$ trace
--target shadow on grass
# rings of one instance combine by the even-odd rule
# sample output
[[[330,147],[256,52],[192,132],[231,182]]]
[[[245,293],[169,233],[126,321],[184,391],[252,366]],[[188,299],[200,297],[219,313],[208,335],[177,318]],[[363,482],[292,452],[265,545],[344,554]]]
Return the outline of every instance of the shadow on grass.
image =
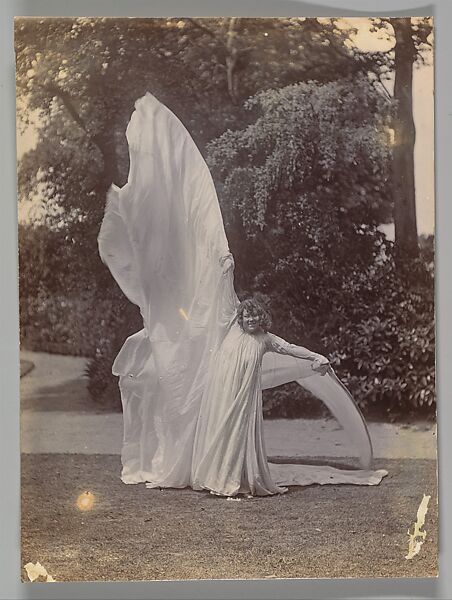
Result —
[[[360,470],[360,465],[358,460],[351,457],[337,458],[332,459],[328,458],[307,457],[301,456],[294,457],[280,456],[271,456],[267,458],[269,462],[277,464],[297,464],[319,466],[328,466],[340,469],[353,470]]]

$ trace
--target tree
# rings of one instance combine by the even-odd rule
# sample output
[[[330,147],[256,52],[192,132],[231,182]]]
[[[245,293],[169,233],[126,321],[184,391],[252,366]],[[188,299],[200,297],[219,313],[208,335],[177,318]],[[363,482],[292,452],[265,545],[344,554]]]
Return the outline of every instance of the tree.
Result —
[[[390,192],[388,182],[390,151],[387,132],[390,113],[386,99],[363,77],[352,81],[298,84],[260,93],[248,101],[247,106],[258,118],[243,130],[226,132],[209,145],[209,163],[221,185],[223,208],[227,227],[233,220],[231,245],[238,258],[237,281],[243,291],[264,290],[275,299],[274,305],[285,304],[282,313],[291,314],[291,331],[302,335],[295,324],[303,327],[308,314],[313,335],[321,335],[312,322],[324,323],[323,315],[343,312],[344,290],[374,263],[382,251],[383,237],[376,228],[388,216]]]
[[[45,129],[58,119],[56,146],[65,136],[83,138],[91,155],[99,156],[102,162],[104,187],[112,181],[120,183],[125,179],[127,162],[120,147],[124,147],[124,129],[136,99],[149,89],[179,115],[201,147],[228,128],[239,128],[246,124],[247,114],[242,108],[243,102],[258,91],[313,79],[324,83],[372,69],[372,62],[367,55],[350,50],[346,45],[348,31],[336,28],[334,18],[322,24],[315,19],[114,19],[100,18],[50,19],[19,19],[16,23],[17,88],[19,96],[26,98],[25,111],[38,110],[42,124],[39,134],[45,136]],[[45,171],[42,176],[54,179],[59,174]],[[73,204],[77,199],[71,194]]]
[[[374,19],[374,26],[391,31],[394,38],[394,89],[395,111],[393,122],[394,138],[392,172],[394,215],[396,249],[399,262],[419,257],[418,236],[416,218],[416,202],[414,168],[415,127],[413,115],[413,69],[417,62],[425,60],[425,55],[431,48],[432,23],[430,19],[392,18],[392,19]]]
[[[150,90],[180,116],[203,151],[205,144],[228,128],[242,128],[252,119],[252,114],[243,108],[244,101],[259,91],[311,79],[326,82],[369,69],[367,58],[346,48],[347,32],[338,30],[333,19],[321,24],[317,19],[127,19],[87,18],[47,19],[17,19],[15,32],[18,96],[27,99],[18,115],[26,119],[28,111],[38,111],[41,124],[37,147],[24,156],[19,166],[19,195],[28,198],[38,192],[42,201],[47,225],[65,231],[64,241],[75,249],[81,280],[101,279],[100,290],[105,289],[107,274],[97,257],[96,238],[103,212],[106,191],[112,182],[122,185],[125,181],[128,163],[124,132],[135,99]]]
[[[394,124],[395,137],[393,155],[393,171],[394,215],[396,242],[397,248],[401,257],[415,258],[419,256],[419,251],[416,218],[416,203],[414,173],[414,160],[415,128],[413,114],[412,85],[413,67],[421,44],[426,44],[430,27],[428,23],[424,21],[422,29],[416,29],[410,18],[391,20],[395,35],[394,62],[395,77],[394,96],[397,103]]]

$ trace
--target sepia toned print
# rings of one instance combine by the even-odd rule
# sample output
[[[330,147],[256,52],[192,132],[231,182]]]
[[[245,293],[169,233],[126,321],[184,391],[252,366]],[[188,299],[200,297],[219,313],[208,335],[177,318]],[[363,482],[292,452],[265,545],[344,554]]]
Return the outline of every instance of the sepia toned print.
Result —
[[[227,17],[211,19],[16,18],[21,352],[22,546],[23,579],[38,581],[437,576],[437,509],[435,399],[432,19],[424,18],[264,19]]]

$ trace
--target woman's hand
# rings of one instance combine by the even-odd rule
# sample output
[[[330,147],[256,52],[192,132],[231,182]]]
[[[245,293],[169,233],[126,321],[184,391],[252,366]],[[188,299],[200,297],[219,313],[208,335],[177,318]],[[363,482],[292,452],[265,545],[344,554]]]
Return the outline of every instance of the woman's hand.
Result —
[[[223,257],[222,256],[221,263],[223,275],[226,275],[228,272],[233,270],[235,265],[234,260],[232,254],[230,254]]]
[[[311,367],[314,371],[322,376],[323,376],[327,373],[330,368],[330,363],[326,357],[319,355],[317,355],[312,364]]]

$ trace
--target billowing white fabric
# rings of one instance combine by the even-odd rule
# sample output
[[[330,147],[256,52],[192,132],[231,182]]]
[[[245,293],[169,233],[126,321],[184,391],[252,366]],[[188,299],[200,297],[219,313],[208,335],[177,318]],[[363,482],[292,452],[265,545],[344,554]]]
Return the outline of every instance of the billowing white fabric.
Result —
[[[324,403],[344,429],[350,442],[352,452],[358,457],[363,468],[368,469],[372,465],[373,459],[372,446],[367,426],[361,412],[350,393],[336,375],[331,367],[324,376],[313,374],[310,361],[297,358],[287,355],[283,356],[273,353],[268,353],[263,356],[262,389],[272,388],[294,380]]]
[[[209,393],[218,370],[218,358],[224,350],[223,341],[239,327],[235,320],[238,299],[234,290],[232,269],[225,271],[223,265],[229,250],[215,188],[207,166],[189,133],[173,113],[149,93],[137,101],[127,130],[130,158],[129,182],[122,188],[111,187],[98,240],[101,257],[127,297],[140,308],[144,327],[126,340],[113,365],[113,373],[119,376],[124,418],[123,463],[122,480],[126,483],[146,482],[149,486],[211,488],[199,479],[212,470],[203,451],[212,440],[203,433],[202,420],[208,412],[206,406],[216,400]],[[233,444],[226,445],[228,451],[243,457],[240,445],[248,451],[249,480],[257,485],[231,487],[225,460],[214,462],[227,484],[214,492],[230,495],[241,492],[267,494],[285,490],[286,485],[314,483],[377,483],[387,471],[344,471],[333,469],[334,479],[328,482],[331,468],[296,465],[288,473],[286,465],[267,465],[262,430],[261,389],[296,380],[324,402],[346,430],[364,467],[368,468],[372,460],[372,449],[366,425],[351,396],[332,371],[323,377],[312,370],[312,360],[295,357],[281,348],[276,352],[266,346],[255,368],[253,384],[258,391],[253,408],[254,429],[242,437],[238,436]],[[217,406],[219,411],[228,399],[223,396]],[[223,364],[222,369],[226,375],[231,365]],[[260,486],[263,470],[265,483]],[[240,428],[240,419],[233,424]],[[231,438],[226,427],[225,436]]]

